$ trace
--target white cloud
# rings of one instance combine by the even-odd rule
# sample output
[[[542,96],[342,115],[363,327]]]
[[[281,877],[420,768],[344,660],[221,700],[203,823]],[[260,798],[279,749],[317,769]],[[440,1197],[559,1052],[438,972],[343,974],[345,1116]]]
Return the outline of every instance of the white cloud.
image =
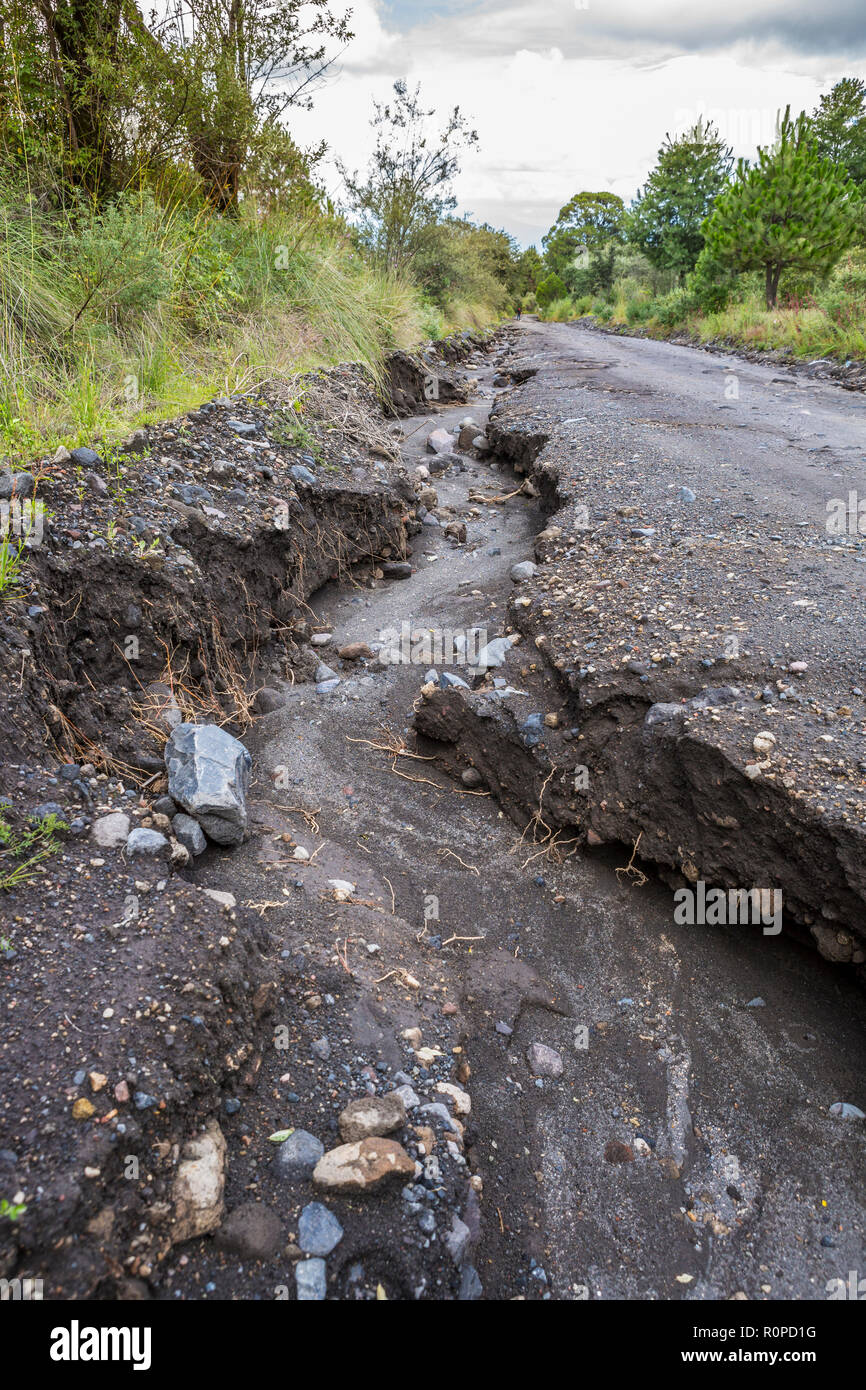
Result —
[[[666,132],[686,128],[700,113],[712,117],[738,154],[753,155],[756,144],[771,140],[778,108],[811,109],[821,92],[846,72],[864,70],[840,56],[804,57],[797,36],[812,32],[814,7],[791,0],[731,0],[719,11],[662,0],[591,0],[587,11],[566,0],[471,5],[471,12],[445,13],[401,32],[388,28],[388,9],[377,0],[355,0],[351,25],[358,35],[317,97],[313,113],[295,113],[292,126],[302,143],[323,139],[352,167],[364,166],[374,139],[368,125],[374,99],[387,100],[395,78],[421,83],[425,103],[443,111],[458,103],[479,131],[480,149],[467,157],[456,187],[461,210],[513,232],[525,244],[539,239],[571,195],[582,188],[608,190],[630,199],[649,171]],[[853,27],[855,8],[846,0],[826,0],[823,11],[826,35],[844,37],[846,23]],[[328,180],[335,193],[340,183],[332,164]]]

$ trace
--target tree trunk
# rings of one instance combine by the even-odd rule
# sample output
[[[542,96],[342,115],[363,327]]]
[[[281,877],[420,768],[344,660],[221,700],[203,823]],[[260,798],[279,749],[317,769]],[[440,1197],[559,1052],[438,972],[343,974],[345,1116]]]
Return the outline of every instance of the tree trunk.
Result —
[[[61,98],[68,120],[66,139],[71,180],[83,187],[95,197],[109,190],[112,172],[112,150],[109,126],[110,95],[106,90],[100,60],[112,65],[116,62],[121,16],[121,0],[59,0],[53,5],[46,0],[41,8],[48,28],[50,45],[56,49],[57,59],[56,70],[61,88]]]
[[[777,263],[767,263],[765,267],[765,296],[767,310],[776,308],[778,289],[783,266]]]

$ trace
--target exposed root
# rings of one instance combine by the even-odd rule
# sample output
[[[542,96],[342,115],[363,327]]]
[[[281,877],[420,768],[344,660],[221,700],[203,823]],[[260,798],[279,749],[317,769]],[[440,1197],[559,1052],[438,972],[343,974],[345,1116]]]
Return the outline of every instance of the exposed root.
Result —
[[[631,881],[633,886],[641,887],[648,881],[646,875],[638,868],[634,866],[634,862],[643,832],[641,830],[634,843],[630,859],[627,865],[618,867],[615,871],[618,878],[622,875]]]
[[[442,857],[450,857],[456,859],[462,866],[476,875],[480,877],[480,872],[477,866],[466,863],[462,858],[453,851],[446,848],[441,848],[437,853]]]

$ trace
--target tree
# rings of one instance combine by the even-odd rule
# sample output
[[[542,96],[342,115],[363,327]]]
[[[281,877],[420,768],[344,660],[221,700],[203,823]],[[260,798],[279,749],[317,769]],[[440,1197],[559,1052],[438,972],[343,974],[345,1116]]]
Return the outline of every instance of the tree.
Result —
[[[858,186],[866,186],[866,83],[858,78],[843,78],[831,89],[830,93],[821,96],[819,104],[811,118],[811,126],[818,152],[843,167]]]
[[[550,271],[563,276],[572,265],[581,248],[591,251],[609,240],[621,241],[625,216],[625,204],[617,195],[601,192],[582,192],[575,195],[560,211],[556,221],[542,240],[545,251],[545,261]]]
[[[422,232],[445,218],[457,205],[450,187],[460,168],[460,151],[478,143],[477,132],[471,129],[456,106],[436,134],[429,126],[436,110],[422,108],[419,85],[411,93],[405,80],[394,82],[394,101],[385,105],[374,101],[374,114],[370,124],[377,133],[375,149],[364,181],[340,165],[351,209],[360,217],[361,239],[388,268],[400,269],[409,265],[417,252]]]
[[[856,186],[838,166],[817,152],[808,119],[803,113],[793,121],[787,107],[773,148],[759,148],[757,164],[750,167],[745,160],[739,160],[735,181],[718,198],[713,212],[704,225],[705,249],[701,256],[736,271],[763,269],[767,308],[775,308],[781,275],[787,268],[828,274],[846,248],[856,239],[862,212]]]
[[[536,248],[532,245],[520,254],[517,260],[514,273],[515,291],[520,296],[534,292],[540,279],[544,276],[544,263]]]
[[[430,121],[436,114],[433,109],[425,110],[420,103],[420,86],[410,93],[405,80],[394,82],[394,101],[387,104],[374,103],[373,129],[377,131],[376,146],[364,181],[340,165],[351,209],[360,217],[361,239],[387,267],[397,269],[407,267],[415,254],[420,230],[441,220],[456,207],[456,199],[451,192],[451,184],[460,169],[460,151],[478,144],[477,132],[471,129],[456,106],[437,133],[430,130]]]
[[[334,14],[329,0],[210,0],[172,0],[167,14],[155,28],[161,41],[175,56],[188,90],[186,124],[194,167],[203,181],[209,201],[220,211],[233,210],[237,205],[243,171],[257,142],[267,142],[291,107],[311,107],[313,90],[335,58],[329,46],[351,40],[347,17]]]
[[[675,271],[681,278],[695,266],[704,244],[702,226],[716,198],[728,181],[733,160],[732,152],[711,123],[700,120],[689,131],[674,140],[668,134],[658,153],[658,161],[632,206],[628,221],[628,238],[659,268]]]

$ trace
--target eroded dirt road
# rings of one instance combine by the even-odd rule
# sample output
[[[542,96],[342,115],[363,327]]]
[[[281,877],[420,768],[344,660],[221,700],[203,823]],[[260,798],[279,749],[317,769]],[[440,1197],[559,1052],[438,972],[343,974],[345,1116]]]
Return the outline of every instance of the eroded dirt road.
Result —
[[[536,825],[523,835],[492,798],[447,778],[435,763],[387,754],[388,746],[429,756],[436,747],[413,741],[412,718],[428,663],[363,669],[333,660],[343,643],[374,643],[387,628],[506,631],[514,562],[533,557],[533,537],[546,525],[539,501],[520,495],[493,507],[470,503],[469,489],[505,496],[520,486],[510,470],[470,456],[436,482],[440,505],[467,522],[467,543],[455,549],[439,528],[427,528],[413,540],[411,579],[321,591],[313,603],[317,626],[334,638],[320,653],[342,678],[331,694],[297,685],[284,706],[261,722],[255,746],[257,833],[246,847],[212,865],[211,882],[259,908],[290,954],[319,962],[324,999],[302,1016],[294,1064],[278,1053],[265,1057],[255,1095],[222,1123],[229,1143],[229,1207],[255,1195],[291,1229],[314,1191],[280,1181],[264,1136],[291,1123],[332,1144],[336,1113],[364,1087],[385,1093],[401,1069],[425,1101],[436,1078],[468,1060],[472,1115],[466,1131],[465,1168],[438,1146],[445,1177],[426,1217],[400,1196],[328,1200],[346,1234],[329,1261],[329,1297],[373,1296],[378,1282],[394,1297],[476,1297],[479,1286],[456,1271],[443,1245],[471,1173],[483,1188],[470,1257],[486,1298],[817,1299],[864,1260],[863,1123],[831,1116],[835,1101],[864,1105],[863,997],[853,978],[786,935],[764,937],[758,927],[677,926],[671,889],[651,875],[622,873],[630,848],[614,844],[591,855],[552,850]],[[739,364],[740,402],[724,400],[728,359],[531,323],[522,326],[514,360],[546,368],[546,430],[567,420],[604,478],[632,478],[641,517],[689,486],[704,529],[722,534],[735,514],[756,508],[777,534],[806,531],[805,544],[822,551],[827,488],[866,487],[861,441],[866,403],[834,389],[772,380],[781,373]],[[195,1245],[171,1289],[188,1297],[269,1297],[292,1276],[286,1257],[242,1264]],[[527,694],[499,697],[519,724],[534,712],[569,718],[568,698],[526,640],[508,657],[507,680]],[[848,701],[862,655],[839,644],[833,611],[794,631],[796,654],[831,664]],[[405,461],[414,468],[429,427],[454,428],[466,413],[483,422],[490,398],[405,423]],[[525,1056],[533,1042],[555,1048],[564,1063],[561,1077],[533,1077]],[[414,1025],[445,1060],[420,1068],[401,1031]],[[852,544],[837,605],[841,614],[865,575]],[[311,862],[291,861],[282,834],[314,855]],[[734,523],[738,533],[757,529],[745,515]],[[354,887],[342,902],[332,880]],[[326,1036],[326,1059],[309,1051]],[[673,587],[674,609],[687,598]]]

